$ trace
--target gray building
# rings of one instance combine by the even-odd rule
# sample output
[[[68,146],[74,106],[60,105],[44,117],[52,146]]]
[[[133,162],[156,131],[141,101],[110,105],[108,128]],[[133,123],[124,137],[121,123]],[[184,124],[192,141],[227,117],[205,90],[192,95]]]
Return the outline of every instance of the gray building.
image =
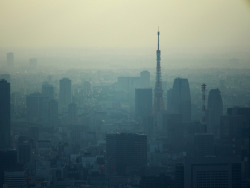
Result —
[[[241,188],[241,164],[238,159],[230,158],[207,157],[202,157],[200,158],[192,158],[188,159],[184,165],[184,187],[187,188],[224,188]]]
[[[6,149],[10,148],[10,84],[5,80],[0,80],[0,149]]]
[[[220,119],[223,114],[223,104],[221,95],[219,89],[211,89],[208,96],[207,114],[207,129],[208,133],[211,133],[215,135],[215,137],[219,137],[220,123]]]
[[[115,176],[117,175],[121,176],[130,174],[131,175],[135,174],[139,175],[144,168],[146,167],[147,163],[147,136],[145,135],[136,134],[128,133],[118,133],[116,134],[107,134],[106,137],[106,142],[107,164],[107,175],[111,176]]]
[[[167,104],[168,110],[167,108],[168,113],[173,114],[181,114],[183,118],[183,122],[190,122],[191,120],[191,99],[190,90],[189,86],[188,79],[180,78],[176,78],[174,81],[173,87],[167,94]]]

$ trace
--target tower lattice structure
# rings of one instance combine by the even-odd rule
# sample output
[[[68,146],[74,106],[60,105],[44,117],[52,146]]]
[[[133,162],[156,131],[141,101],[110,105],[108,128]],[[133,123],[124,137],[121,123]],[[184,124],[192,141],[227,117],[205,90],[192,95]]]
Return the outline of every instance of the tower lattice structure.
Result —
[[[160,33],[158,29],[157,36],[158,34],[158,49],[156,51],[157,58],[156,75],[156,79],[154,93],[154,115],[160,114],[158,113],[162,111],[164,110],[163,92],[162,86],[161,69],[161,64],[160,66],[161,58],[161,52],[159,48],[159,37]]]

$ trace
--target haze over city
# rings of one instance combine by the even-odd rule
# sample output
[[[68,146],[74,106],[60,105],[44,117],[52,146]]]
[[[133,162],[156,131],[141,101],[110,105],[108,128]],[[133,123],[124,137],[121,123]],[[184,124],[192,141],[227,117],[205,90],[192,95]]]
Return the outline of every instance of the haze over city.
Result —
[[[220,64],[232,66],[227,62],[232,58],[238,58],[240,67],[247,68],[249,63],[250,39],[249,33],[250,29],[250,9],[246,0],[219,0],[201,1],[197,0],[185,1],[166,1],[162,0],[152,1],[144,1],[140,0],[134,1],[110,0],[104,1],[100,0],[70,1],[66,0],[50,1],[36,1],[28,0],[24,1],[12,0],[10,1],[0,1],[0,8],[0,45],[2,53],[15,50],[21,56],[16,56],[24,59],[28,56],[36,56],[44,60],[53,59],[54,63],[48,63],[59,65],[69,63],[69,61],[57,62],[60,58],[69,59],[74,62],[81,61],[73,65],[92,68],[105,67],[123,67],[137,66],[153,67],[155,43],[155,32],[159,26],[162,33],[161,40],[161,46],[163,63],[171,68],[190,67],[195,66],[202,67],[216,67]],[[5,56],[1,56],[2,61]]]
[[[0,0],[0,188],[229,188],[250,188],[250,183],[250,31],[250,0],[145,0],[52,0]]]

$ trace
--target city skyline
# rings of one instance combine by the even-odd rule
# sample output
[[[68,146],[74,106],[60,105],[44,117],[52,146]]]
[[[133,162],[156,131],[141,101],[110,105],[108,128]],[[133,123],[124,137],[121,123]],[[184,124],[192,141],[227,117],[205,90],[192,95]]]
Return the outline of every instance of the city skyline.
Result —
[[[2,0],[0,4],[0,182],[0,188],[58,188],[62,187],[73,188],[194,188],[214,187],[225,188],[250,188],[250,89],[249,85],[250,73],[250,0],[211,0],[207,1],[193,0],[186,1],[180,0],[133,1],[121,0],[24,0]]]

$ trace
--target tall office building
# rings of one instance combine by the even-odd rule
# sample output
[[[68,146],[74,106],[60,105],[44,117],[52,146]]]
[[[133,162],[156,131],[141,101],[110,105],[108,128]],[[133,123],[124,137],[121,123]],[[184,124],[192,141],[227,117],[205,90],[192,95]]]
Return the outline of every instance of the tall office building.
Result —
[[[24,171],[5,171],[4,174],[4,183],[3,187],[14,188],[23,188],[27,187],[27,180],[26,176],[27,176]]]
[[[159,37],[160,33],[159,31],[157,32],[158,38],[158,49],[156,51],[157,58],[156,75],[155,87],[154,94],[154,115],[157,116],[160,112],[164,111],[163,91],[162,86],[161,69],[161,64],[160,66],[161,58],[161,52],[159,48]]]
[[[147,137],[146,135],[142,135],[129,133],[118,133],[116,134],[107,134],[106,137],[106,142],[107,164],[107,174],[111,176],[120,175],[120,176],[125,175],[140,174],[140,170],[142,169],[146,166],[147,162]]]
[[[223,188],[241,188],[241,164],[239,159],[229,158],[220,158],[212,156],[214,157],[191,158],[186,160],[184,167],[185,174],[184,177],[184,188]]]
[[[10,148],[10,84],[5,80],[1,80],[0,83],[0,149],[6,149]]]
[[[9,51],[6,55],[7,60],[7,64],[8,66],[12,66],[14,63],[14,53],[10,52]]]
[[[148,116],[152,114],[152,89],[150,88],[146,89],[135,89],[135,114],[138,116]]]
[[[168,112],[172,114],[181,114],[183,118],[183,122],[190,122],[191,120],[191,99],[190,90],[189,86],[188,79],[180,78],[176,78],[174,81],[173,88],[168,93]]]
[[[222,116],[221,118],[220,131],[220,138],[224,144],[224,148],[228,148],[226,152],[219,151],[223,156],[228,155],[232,155],[241,156],[244,174],[245,174],[250,177],[250,151],[249,144],[250,136],[249,132],[250,122],[250,108],[242,107],[243,108],[236,107],[232,108],[228,108],[227,110],[227,114]]]
[[[215,135],[215,137],[219,137],[220,122],[220,118],[223,114],[223,104],[221,95],[219,89],[211,89],[208,96],[208,102],[207,111],[208,119],[207,117],[208,124],[207,129],[208,133],[211,133]]]
[[[12,150],[8,149],[9,150],[0,150],[0,186],[1,188],[4,182],[4,172],[8,170],[14,170],[18,168],[17,157],[17,152],[16,150]]]
[[[59,97],[59,104],[62,108],[66,108],[66,110],[68,106],[71,102],[71,80],[67,78],[64,78],[60,80]]]

